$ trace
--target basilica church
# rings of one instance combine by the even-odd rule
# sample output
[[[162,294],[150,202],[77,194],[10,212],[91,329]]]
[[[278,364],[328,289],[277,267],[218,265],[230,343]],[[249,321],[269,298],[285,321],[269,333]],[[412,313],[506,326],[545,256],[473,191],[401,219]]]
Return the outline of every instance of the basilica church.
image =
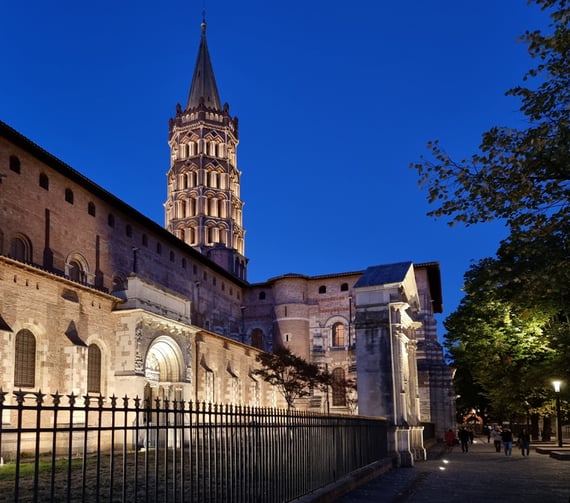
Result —
[[[304,272],[283,274],[260,283],[249,283],[246,244],[237,156],[239,122],[221,102],[206,39],[206,25],[203,21],[197,57],[187,102],[177,106],[168,126],[170,151],[164,226],[157,224],[41,147],[41,138],[30,139],[0,121],[0,388],[7,393],[14,390],[140,397],[268,407],[286,407],[282,396],[254,373],[257,354],[282,346],[327,370],[339,381],[355,379],[358,391],[349,394],[342,386],[317,391],[296,406],[313,412],[386,416],[394,428],[394,449],[401,443],[421,449],[422,426],[431,423],[438,438],[455,422],[451,375],[437,337],[434,314],[442,312],[442,289],[438,262],[414,262],[405,256],[400,263],[373,265],[364,270],[335,272],[314,277]]]

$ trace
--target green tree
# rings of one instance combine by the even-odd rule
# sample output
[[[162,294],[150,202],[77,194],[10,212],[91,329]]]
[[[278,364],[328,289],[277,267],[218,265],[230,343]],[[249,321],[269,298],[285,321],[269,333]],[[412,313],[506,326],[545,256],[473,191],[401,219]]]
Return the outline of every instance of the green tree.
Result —
[[[520,404],[529,409],[539,410],[551,394],[547,378],[557,376],[569,378],[567,364],[570,351],[570,115],[570,0],[528,0],[548,13],[551,21],[548,32],[528,31],[521,37],[536,64],[523,77],[523,85],[511,89],[505,94],[520,99],[525,128],[497,126],[484,133],[477,153],[461,161],[454,160],[436,140],[427,144],[431,154],[412,165],[418,172],[421,186],[427,189],[428,199],[435,208],[428,215],[447,219],[450,225],[461,223],[468,225],[496,220],[504,222],[510,231],[509,236],[499,245],[496,258],[483,260],[466,273],[466,295],[457,311],[446,319],[446,345],[457,369],[456,384],[463,382],[468,393],[482,393],[497,413],[508,416],[519,412]]]
[[[331,384],[331,378],[330,374],[323,372],[315,365],[294,354],[288,348],[280,347],[273,353],[261,353],[255,358],[262,366],[253,372],[278,389],[286,401],[288,409],[294,408],[296,400],[310,395],[313,388],[320,388],[322,389]]]
[[[457,369],[455,384],[461,397],[458,401],[458,410],[478,406],[483,410],[488,409],[496,419],[510,419],[516,416],[522,416],[541,407],[550,387],[548,378],[552,376],[553,369],[563,365],[563,358],[556,348],[556,344],[548,327],[551,316],[549,312],[532,311],[502,299],[501,284],[497,282],[493,283],[487,278],[487,273],[494,263],[493,259],[484,259],[470,269],[466,276],[465,295],[458,309],[446,319],[444,325],[447,330],[445,346]]]
[[[551,9],[550,16],[552,33],[544,35],[539,31],[527,31],[522,38],[527,43],[530,55],[539,63],[524,76],[524,82],[535,79],[539,82],[535,89],[518,85],[505,94],[520,98],[522,104],[520,109],[526,118],[527,128],[494,127],[483,134],[479,152],[468,159],[457,162],[435,141],[428,144],[431,154],[430,159],[422,158],[421,162],[411,165],[418,170],[421,185],[427,188],[429,201],[437,206],[428,215],[449,218],[450,225],[461,221],[467,225],[499,219],[504,220],[514,233],[522,233],[532,236],[568,235],[570,208],[570,89],[570,0],[533,0],[545,10]]]

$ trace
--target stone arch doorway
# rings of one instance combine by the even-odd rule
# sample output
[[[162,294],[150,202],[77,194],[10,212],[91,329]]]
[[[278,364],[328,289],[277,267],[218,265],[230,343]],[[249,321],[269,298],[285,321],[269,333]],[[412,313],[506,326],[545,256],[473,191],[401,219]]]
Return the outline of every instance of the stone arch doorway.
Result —
[[[144,392],[145,403],[148,400],[152,409],[156,406],[157,400],[162,404],[164,400],[168,400],[171,405],[174,400],[178,402],[184,400],[183,385],[182,380],[184,365],[184,359],[182,351],[176,342],[168,336],[160,336],[155,339],[148,349],[145,361],[145,374],[146,382]]]

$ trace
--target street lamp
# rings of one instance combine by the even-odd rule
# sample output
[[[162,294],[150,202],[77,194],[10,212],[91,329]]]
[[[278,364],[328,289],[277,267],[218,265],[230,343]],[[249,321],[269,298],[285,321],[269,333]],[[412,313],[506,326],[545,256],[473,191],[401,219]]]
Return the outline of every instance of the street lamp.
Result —
[[[556,401],[557,423],[557,431],[558,447],[563,447],[562,436],[561,411],[560,408],[560,396],[561,380],[556,380],[552,382],[556,396]]]

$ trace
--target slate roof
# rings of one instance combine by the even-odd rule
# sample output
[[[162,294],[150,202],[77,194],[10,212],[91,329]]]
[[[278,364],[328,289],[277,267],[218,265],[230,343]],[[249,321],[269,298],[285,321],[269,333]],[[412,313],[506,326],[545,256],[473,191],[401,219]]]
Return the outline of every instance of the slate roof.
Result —
[[[201,40],[187,103],[186,110],[198,107],[202,99],[206,107],[221,111],[220,100],[215,78],[206,39],[206,24],[204,20],[201,25],[202,29]]]
[[[412,261],[407,261],[398,263],[368,267],[356,283],[355,288],[378,285],[402,282],[406,275],[412,265]]]

